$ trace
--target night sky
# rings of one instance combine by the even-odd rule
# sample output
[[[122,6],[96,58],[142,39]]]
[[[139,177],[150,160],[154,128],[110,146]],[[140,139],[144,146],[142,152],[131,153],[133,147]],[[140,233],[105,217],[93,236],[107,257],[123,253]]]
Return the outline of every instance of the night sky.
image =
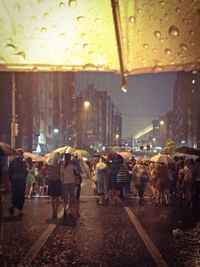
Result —
[[[150,125],[154,119],[157,119],[172,109],[173,103],[173,88],[176,78],[176,73],[166,73],[146,74],[134,75],[128,76],[128,93],[122,93],[120,86],[120,78],[118,75],[110,73],[94,73],[89,72],[87,73],[80,73],[76,74],[76,88],[78,92],[82,91],[87,88],[87,84],[93,84],[97,90],[106,90],[108,94],[112,97],[112,102],[116,104],[122,114],[123,126],[123,138],[126,138],[136,134],[137,132]]]

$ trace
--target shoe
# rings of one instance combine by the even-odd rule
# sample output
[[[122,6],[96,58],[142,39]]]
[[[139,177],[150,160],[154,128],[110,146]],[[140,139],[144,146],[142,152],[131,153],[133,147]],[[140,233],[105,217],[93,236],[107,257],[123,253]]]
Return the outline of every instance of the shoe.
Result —
[[[12,207],[9,208],[9,213],[10,215],[14,215],[14,208]]]

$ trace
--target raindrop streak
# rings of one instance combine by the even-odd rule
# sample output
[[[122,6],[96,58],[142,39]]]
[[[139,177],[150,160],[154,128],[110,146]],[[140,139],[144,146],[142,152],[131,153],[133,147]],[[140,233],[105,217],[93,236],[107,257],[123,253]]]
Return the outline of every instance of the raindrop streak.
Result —
[[[11,44],[7,44],[6,47],[9,48],[17,49],[17,47],[15,45]]]
[[[27,58],[26,57],[26,56],[25,52],[21,51],[15,54],[24,58],[23,59]]]
[[[154,34],[155,37],[160,38],[161,36],[161,32],[159,31],[155,31]]]
[[[130,23],[134,23],[135,21],[135,17],[134,16],[130,16],[129,19],[129,20]]]
[[[69,0],[68,5],[70,8],[76,7],[77,4],[76,0]]]
[[[165,49],[165,54],[167,55],[171,55],[172,53],[172,51],[168,48]]]
[[[179,35],[179,31],[177,27],[173,25],[169,28],[168,34],[169,32],[169,36],[170,35],[174,37],[177,37]]]

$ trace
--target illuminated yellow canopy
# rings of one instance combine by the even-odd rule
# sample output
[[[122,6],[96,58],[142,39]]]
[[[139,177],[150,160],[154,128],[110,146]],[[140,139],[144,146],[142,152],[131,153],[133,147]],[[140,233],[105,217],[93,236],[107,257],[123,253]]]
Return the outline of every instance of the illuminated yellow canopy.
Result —
[[[63,1],[53,0],[0,0],[0,71],[98,71],[107,71],[120,72],[119,55],[123,61],[124,73],[131,74],[149,72],[176,71],[200,69],[200,1],[196,0],[93,0],[67,0]],[[117,10],[120,34],[120,40],[116,41],[116,30],[114,20],[112,2]],[[121,52],[118,45],[121,44]]]

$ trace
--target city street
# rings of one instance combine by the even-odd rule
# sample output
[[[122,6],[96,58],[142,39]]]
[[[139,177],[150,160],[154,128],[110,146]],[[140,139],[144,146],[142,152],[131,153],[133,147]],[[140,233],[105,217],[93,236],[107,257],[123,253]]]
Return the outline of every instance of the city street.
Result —
[[[29,266],[38,267],[43,266],[48,267],[52,266],[56,267],[61,266],[65,267],[70,266],[99,266],[103,267],[120,266],[169,266],[186,267],[200,266],[200,214],[197,210],[185,208],[176,201],[168,206],[159,207],[155,205],[154,200],[146,195],[144,205],[139,205],[137,197],[130,193],[125,203],[114,205],[110,204],[101,206],[97,205],[97,199],[91,187],[91,181],[87,180],[83,182],[79,210],[80,215],[76,220],[72,218],[63,219],[63,211],[60,209],[57,220],[51,220],[51,205],[48,198],[42,198],[26,199],[25,206],[25,213],[23,218],[8,215],[9,199],[6,199],[4,205],[4,216],[3,220],[4,236],[3,245],[4,255],[1,266]],[[175,237],[171,231],[178,228],[182,229],[182,233],[181,237]]]

